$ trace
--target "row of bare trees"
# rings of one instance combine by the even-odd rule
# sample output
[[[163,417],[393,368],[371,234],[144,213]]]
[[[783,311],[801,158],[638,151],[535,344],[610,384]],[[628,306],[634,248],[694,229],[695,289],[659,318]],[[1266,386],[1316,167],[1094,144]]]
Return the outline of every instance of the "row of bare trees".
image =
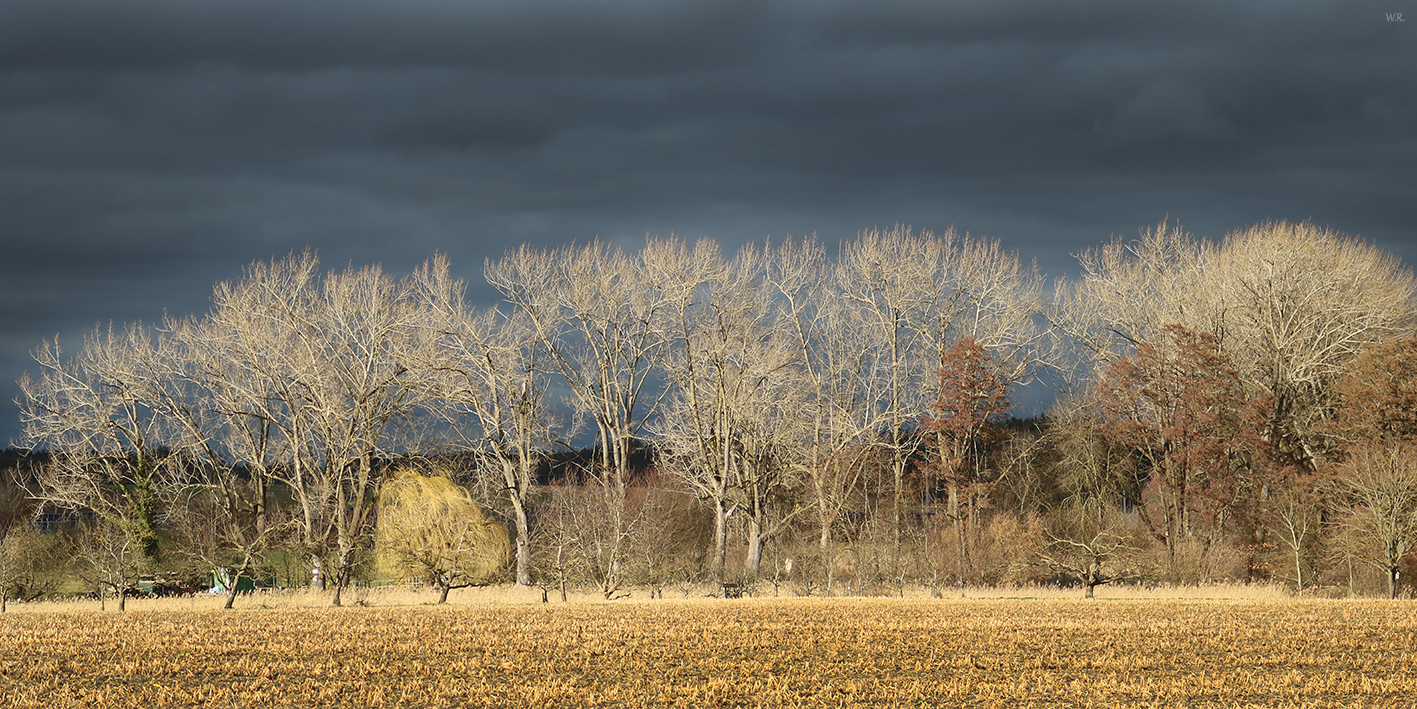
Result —
[[[113,529],[141,570],[161,564],[166,546],[249,575],[277,549],[297,553],[309,569],[333,574],[336,605],[367,549],[381,485],[393,462],[440,456],[472,461],[460,479],[508,522],[519,584],[591,583],[608,599],[631,583],[666,584],[668,569],[687,578],[785,579],[830,593],[839,574],[854,583],[965,583],[1064,573],[1092,585],[1141,576],[1213,578],[1222,555],[1246,557],[1247,577],[1269,576],[1264,548],[1287,547],[1299,586],[1318,571],[1321,543],[1358,552],[1382,545],[1392,589],[1417,532],[1415,504],[1363,496],[1409,471],[1403,387],[1417,385],[1386,349],[1413,332],[1413,278],[1395,259],[1351,238],[1307,224],[1259,224],[1215,244],[1166,225],[1080,255],[1081,277],[1058,282],[1049,301],[1042,275],[991,240],[897,228],[863,233],[833,253],[813,239],[747,246],[728,256],[711,240],[650,239],[636,252],[597,242],[548,250],[522,246],[483,270],[504,301],[496,308],[474,308],[440,256],[400,279],[372,267],[322,273],[311,253],[252,266],[241,281],[217,286],[210,313],[96,331],[72,357],[50,342],[35,353],[42,372],[21,381],[25,445],[51,452],[32,492],[48,504],[87,512]],[[1047,370],[1063,389],[1054,412],[1034,425],[1004,427],[1009,393]],[[588,439],[592,456],[557,459],[552,453]],[[1410,517],[1413,525],[1390,540],[1380,531]]]

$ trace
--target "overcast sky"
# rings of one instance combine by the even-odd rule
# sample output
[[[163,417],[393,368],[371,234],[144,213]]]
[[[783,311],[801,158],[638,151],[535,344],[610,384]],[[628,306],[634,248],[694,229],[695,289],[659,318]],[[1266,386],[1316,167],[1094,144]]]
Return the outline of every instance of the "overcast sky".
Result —
[[[56,333],[73,348],[95,324],[205,311],[213,282],[239,277],[244,264],[312,246],[329,266],[378,262],[401,274],[435,251],[448,252],[463,275],[478,282],[482,262],[525,240],[549,246],[601,236],[634,247],[648,234],[714,237],[725,244],[815,233],[832,244],[869,227],[901,223],[995,237],[1054,276],[1073,268],[1071,254],[1168,217],[1206,237],[1270,219],[1309,220],[1369,239],[1412,262],[1417,255],[1417,2],[1034,1],[896,2],[417,0],[4,0],[0,17],[0,443],[17,434],[14,379],[29,368],[29,351]]]

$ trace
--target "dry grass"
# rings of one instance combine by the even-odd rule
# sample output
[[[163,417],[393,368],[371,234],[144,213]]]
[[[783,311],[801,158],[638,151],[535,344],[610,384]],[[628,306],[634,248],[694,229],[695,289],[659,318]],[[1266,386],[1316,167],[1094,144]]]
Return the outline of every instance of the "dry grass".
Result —
[[[1190,586],[1164,585],[1143,586],[1139,585],[1100,586],[1095,589],[1097,599],[1134,600],[1281,600],[1293,597],[1292,590],[1282,585],[1263,584],[1222,583]],[[1026,586],[1022,587],[1004,587],[968,588],[958,592],[961,597],[978,599],[1001,598],[1078,599],[1084,594],[1081,588],[1060,588],[1056,586]]]
[[[1265,584],[1211,584],[1198,586],[1099,586],[1096,591],[1098,599],[1124,600],[1280,600],[1293,598],[1292,591],[1282,586]],[[347,590],[344,603],[356,607],[401,607],[431,605],[437,600],[437,589],[397,585]],[[1082,589],[1051,586],[1018,586],[1014,587],[944,587],[940,594],[946,599],[1012,599],[1067,600],[1081,598]],[[239,596],[235,605],[236,610],[255,608],[264,610],[328,607],[332,598],[332,593],[299,590],[262,590]],[[474,607],[483,606],[540,604],[541,592],[537,589],[503,585],[453,590],[449,597],[449,605]],[[143,597],[130,598],[126,604],[129,612],[222,610],[225,596],[201,594],[196,596],[154,599]],[[99,611],[100,601],[81,598],[10,604],[10,613],[33,613]],[[715,587],[700,584],[687,591],[677,586],[664,588],[665,598],[671,600],[699,599],[714,596]],[[645,589],[635,589],[628,597],[615,601],[622,604],[655,603]],[[596,603],[604,601],[599,594],[573,590],[568,596],[571,603]],[[934,597],[928,587],[906,587],[903,599],[929,599]],[[755,588],[754,598],[773,598],[772,585],[761,584]],[[779,591],[781,599],[797,597],[784,585]],[[894,589],[882,589],[882,598],[898,597]],[[111,597],[104,605],[109,612],[115,611],[116,603]],[[559,594],[553,590],[549,595],[552,604],[559,604]]]
[[[235,612],[134,605],[134,612],[101,614],[72,607],[28,608],[0,619],[0,706],[23,708],[178,706],[631,706],[849,706],[1407,706],[1417,694],[1417,608],[1409,602],[1251,599],[1239,600],[924,599],[706,599],[545,605],[506,589],[482,590],[478,605],[343,608],[263,607],[253,599]]]
[[[329,607],[334,594],[303,589],[289,590],[260,590],[251,593],[239,595],[233,610],[315,609]],[[354,607],[402,607],[434,604],[438,597],[438,590],[421,587],[390,586],[384,587],[350,589],[344,593],[344,604]],[[540,590],[511,586],[497,586],[453,590],[448,599],[451,605],[470,606],[540,603]],[[128,599],[126,606],[129,613],[180,611],[222,611],[226,599],[225,595],[199,594],[194,596],[159,598],[133,597]],[[25,603],[11,603],[10,613],[33,614],[100,611],[100,601],[86,598],[72,598]],[[116,610],[116,601],[110,597],[103,605],[109,613]],[[575,594],[575,600],[591,599],[587,594]]]

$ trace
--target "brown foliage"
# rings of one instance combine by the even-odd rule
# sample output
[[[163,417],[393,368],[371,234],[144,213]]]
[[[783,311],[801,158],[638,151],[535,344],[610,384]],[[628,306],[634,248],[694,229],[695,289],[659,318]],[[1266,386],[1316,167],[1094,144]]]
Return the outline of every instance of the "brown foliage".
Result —
[[[1409,442],[1417,440],[1417,336],[1405,336],[1376,343],[1366,348],[1357,356],[1345,376],[1334,385],[1337,401],[1332,429],[1347,445],[1362,441],[1378,441]]]
[[[1113,444],[1131,452],[1138,476],[1149,479],[1146,488],[1131,498],[1156,540],[1165,544],[1173,559],[1178,545],[1199,535],[1211,542],[1219,541],[1228,517],[1243,511],[1243,503],[1268,471],[1267,442],[1262,435],[1270,401],[1266,397],[1249,397],[1236,369],[1209,333],[1195,333],[1177,324],[1163,328],[1168,340],[1161,346],[1143,345],[1135,354],[1114,362],[1097,386],[1096,395],[1105,423],[1103,431]]]

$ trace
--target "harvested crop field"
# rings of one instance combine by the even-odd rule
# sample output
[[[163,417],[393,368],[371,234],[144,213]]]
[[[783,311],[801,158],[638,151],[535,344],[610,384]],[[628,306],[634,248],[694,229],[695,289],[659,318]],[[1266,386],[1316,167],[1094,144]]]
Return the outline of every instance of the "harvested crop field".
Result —
[[[555,707],[586,706],[918,707],[923,706],[1408,706],[1417,700],[1417,606],[1401,601],[1183,601],[770,599],[609,604],[196,611],[10,613],[0,619],[0,706],[22,708],[180,706],[252,707],[475,706]]]

